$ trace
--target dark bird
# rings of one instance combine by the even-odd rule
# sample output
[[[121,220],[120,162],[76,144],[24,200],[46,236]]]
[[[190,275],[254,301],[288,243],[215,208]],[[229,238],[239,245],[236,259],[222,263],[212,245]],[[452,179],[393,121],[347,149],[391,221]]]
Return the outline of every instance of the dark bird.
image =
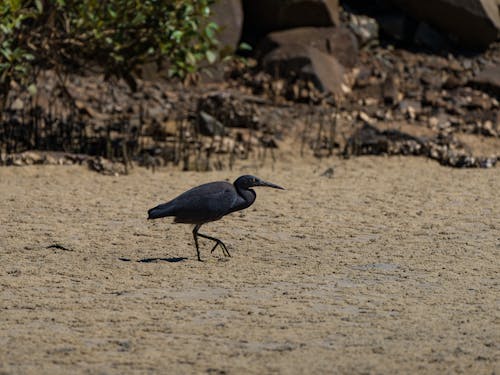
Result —
[[[227,249],[226,245],[219,239],[198,232],[201,226],[206,223],[220,219],[227,214],[247,208],[253,204],[256,198],[256,193],[250,187],[265,186],[278,189],[283,189],[282,187],[262,180],[252,175],[242,175],[233,184],[222,181],[207,183],[193,188],[183,193],[169,202],[156,206],[148,211],[148,219],[156,219],[170,216],[174,217],[174,223],[180,223],[195,224],[193,231],[198,260],[201,261],[198,240],[198,236],[214,241],[215,244],[211,251],[212,253],[219,245],[225,256],[231,256]]]

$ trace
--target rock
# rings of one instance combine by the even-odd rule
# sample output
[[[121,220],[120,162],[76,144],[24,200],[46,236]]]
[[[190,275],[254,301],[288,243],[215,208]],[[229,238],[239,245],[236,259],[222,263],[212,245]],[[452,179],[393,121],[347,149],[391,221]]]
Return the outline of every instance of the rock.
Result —
[[[492,91],[498,95],[500,95],[500,64],[495,66],[491,66],[486,68],[482,71],[475,77],[469,81],[469,83],[480,88],[486,89]]]
[[[374,126],[365,123],[362,127],[358,128],[348,140],[343,152],[345,158],[351,155],[424,155],[436,160],[441,164],[458,168],[489,168],[494,166],[497,161],[497,157],[475,157],[469,153],[468,147],[449,134],[441,133],[434,137],[429,138],[417,137],[408,134],[395,129],[389,129],[382,131]]]
[[[177,121],[173,120],[166,120],[168,121],[164,121],[161,125],[162,134],[163,136],[174,135],[178,132],[179,128],[179,125]]]
[[[370,124],[364,123],[363,126],[356,130],[353,134],[347,141],[343,153],[345,157],[352,155],[378,155],[383,154],[394,155],[398,154],[411,155],[418,155],[423,153],[423,140],[395,129],[390,129],[382,131]]]
[[[58,163],[58,159],[51,154],[47,154],[46,156],[45,154],[44,164],[53,165],[57,165]]]
[[[212,116],[207,113],[203,111],[199,111],[199,117],[200,131],[203,135],[212,136],[223,136],[227,133],[223,124]]]
[[[443,84],[443,88],[448,89],[454,89],[461,86],[465,85],[467,82],[466,78],[462,77],[463,76],[458,77],[454,75],[449,75],[446,79]]]
[[[395,75],[389,75],[386,79],[382,87],[383,95],[384,100],[386,104],[392,105],[398,103],[400,99],[400,94],[398,90],[399,86],[399,78]]]
[[[373,18],[367,16],[350,14],[349,17],[349,26],[354,33],[358,39],[360,46],[364,46],[378,40],[379,32],[378,25],[377,21]]]
[[[339,19],[340,9],[338,0],[290,0],[286,1],[278,0],[243,0],[244,18],[244,23],[243,40],[252,43],[269,32],[307,26],[324,27],[339,25]]]
[[[22,154],[24,159],[25,159],[27,164],[38,164],[42,163],[44,158],[39,152],[27,151]]]
[[[400,103],[399,107],[400,111],[411,119],[415,119],[417,115],[421,112],[421,104],[419,101],[413,100],[404,100]]]
[[[318,89],[323,92],[329,92],[335,94],[340,94],[344,93],[346,83],[344,75],[345,70],[339,62],[332,56],[311,47],[295,44],[291,44],[277,48],[265,56],[262,63],[265,70],[272,74],[276,74],[281,77],[285,77],[289,78],[298,77],[307,80],[311,80]]]
[[[220,29],[216,36],[222,48],[228,48],[232,51],[236,50],[240,40],[243,27],[243,9],[241,0],[220,0],[215,2],[211,7],[213,14],[210,18],[210,20],[216,23]]]
[[[13,158],[11,162],[11,165],[18,166],[22,166],[26,165],[25,161],[18,157],[19,158]]]
[[[355,36],[348,28],[340,27],[305,27],[273,32],[268,34],[257,47],[257,54],[263,57],[272,50],[279,47],[291,44],[296,44],[313,47],[320,51],[334,56],[340,63],[346,67],[351,68],[355,66],[358,60],[358,44]]]
[[[433,87],[436,88],[440,88],[442,85],[442,79],[440,74],[430,70],[424,70],[421,75],[420,77],[420,81],[427,86]]]
[[[429,127],[434,129],[438,127],[439,123],[439,119],[437,117],[433,116],[428,119],[428,123]]]
[[[491,107],[491,103],[488,99],[487,97],[481,96],[476,96],[478,95],[467,98],[469,99],[466,104],[467,109],[478,109],[489,110]]]
[[[198,98],[197,109],[195,110],[199,113],[202,111],[213,117],[225,127],[236,127],[258,129],[262,127],[259,110],[257,104],[263,104],[260,98],[243,94],[235,90],[218,90],[210,92],[203,96]]]
[[[425,22],[421,22],[418,26],[414,36],[414,40],[417,45],[420,45],[428,48],[434,52],[437,52],[450,49],[450,43],[446,37],[431,26]]]
[[[424,4],[418,0],[389,0],[395,5],[416,19],[424,22],[448,34],[452,34],[462,46],[473,48],[486,48],[490,43],[494,42],[497,38],[500,27],[500,18],[497,0],[435,0]]]
[[[414,34],[417,27],[417,22],[413,19],[407,16],[403,12],[395,11],[390,12],[385,12],[377,17],[377,21],[380,28],[381,33],[389,36],[399,41],[409,41],[413,39]]]
[[[19,98],[16,98],[12,104],[11,107],[12,110],[16,111],[20,111],[24,109],[24,105],[23,101]]]
[[[92,158],[87,158],[87,165],[89,169],[105,175],[112,175],[114,176],[126,174],[126,167],[121,163],[116,163],[109,160],[103,157],[96,157]]]
[[[364,112],[362,110],[358,115],[358,119],[362,121],[367,124],[372,125],[373,125],[377,122],[374,119]]]

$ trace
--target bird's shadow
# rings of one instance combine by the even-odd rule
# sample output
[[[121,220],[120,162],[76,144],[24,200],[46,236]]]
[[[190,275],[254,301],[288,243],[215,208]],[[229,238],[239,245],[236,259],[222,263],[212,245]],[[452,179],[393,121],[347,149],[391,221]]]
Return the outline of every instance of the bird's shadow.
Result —
[[[167,258],[156,257],[152,258],[145,258],[137,260],[136,262],[147,263],[148,263],[161,262],[159,261],[173,263],[180,262],[184,261],[188,259],[187,257],[173,257]],[[128,262],[133,260],[132,259],[128,258],[119,258],[119,260]]]

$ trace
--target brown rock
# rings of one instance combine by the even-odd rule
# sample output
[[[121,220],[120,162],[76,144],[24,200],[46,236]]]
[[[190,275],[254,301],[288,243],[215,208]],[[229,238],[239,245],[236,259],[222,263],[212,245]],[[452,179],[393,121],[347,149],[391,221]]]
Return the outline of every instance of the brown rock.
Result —
[[[391,2],[418,20],[423,21],[446,33],[451,34],[456,37],[459,43],[467,47],[478,48],[485,48],[497,38],[500,27],[500,18],[498,5],[496,0],[437,0],[430,2],[424,2],[417,0],[391,0]]]
[[[345,71],[341,64],[333,57],[314,48],[304,46],[295,44],[290,44],[276,49],[265,56],[263,60],[263,65],[266,70],[272,74],[291,78],[296,76],[306,79],[310,79],[320,91],[341,94],[346,90],[346,82],[344,76]]]
[[[221,47],[228,47],[236,51],[241,36],[243,25],[243,8],[240,0],[218,0],[211,8],[213,15],[210,19],[220,26],[220,31],[217,35],[217,39],[219,40]]]
[[[298,44],[313,47],[320,51],[334,56],[340,63],[346,67],[351,68],[355,66],[358,60],[358,44],[355,36],[349,29],[342,27],[304,27],[281,31],[272,32],[266,36],[257,48],[258,54],[262,57],[274,49],[289,44]]]
[[[466,83],[466,79],[461,78],[463,77],[458,77],[454,75],[451,75],[447,77],[443,84],[443,88],[448,89],[453,89],[462,86]]]
[[[361,15],[349,14],[349,26],[353,31],[358,39],[361,46],[367,45],[377,41],[379,36],[379,30],[377,21],[373,18],[367,16]]]
[[[469,82],[475,85],[484,88],[489,89],[498,94],[500,94],[500,66],[499,65],[495,66],[492,66],[485,69],[481,72],[474,78]]]
[[[399,100],[400,95],[399,92],[399,79],[398,77],[394,75],[389,75],[391,76],[388,76],[382,87],[384,100],[387,104],[396,104]]]

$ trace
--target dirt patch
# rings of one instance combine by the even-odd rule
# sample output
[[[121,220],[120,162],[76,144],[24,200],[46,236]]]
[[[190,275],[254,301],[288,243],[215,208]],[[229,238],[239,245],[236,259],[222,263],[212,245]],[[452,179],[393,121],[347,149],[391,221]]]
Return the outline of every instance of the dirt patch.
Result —
[[[102,176],[81,166],[38,166],[0,168],[0,311],[0,374],[153,373],[394,373],[493,373],[499,371],[498,268],[500,209],[500,170],[451,170],[421,158],[388,158],[362,157],[349,160],[302,160],[283,155],[284,161],[261,168],[255,159],[231,172],[192,173],[163,169],[156,173],[136,168],[127,176]],[[251,173],[288,188],[285,192],[259,188],[255,205],[203,229],[223,239],[234,257],[226,259],[219,252],[209,255],[210,244],[202,242],[203,263],[197,262],[189,225],[170,225],[169,220],[147,222],[146,210],[196,184]],[[330,178],[321,176],[331,166]]]

